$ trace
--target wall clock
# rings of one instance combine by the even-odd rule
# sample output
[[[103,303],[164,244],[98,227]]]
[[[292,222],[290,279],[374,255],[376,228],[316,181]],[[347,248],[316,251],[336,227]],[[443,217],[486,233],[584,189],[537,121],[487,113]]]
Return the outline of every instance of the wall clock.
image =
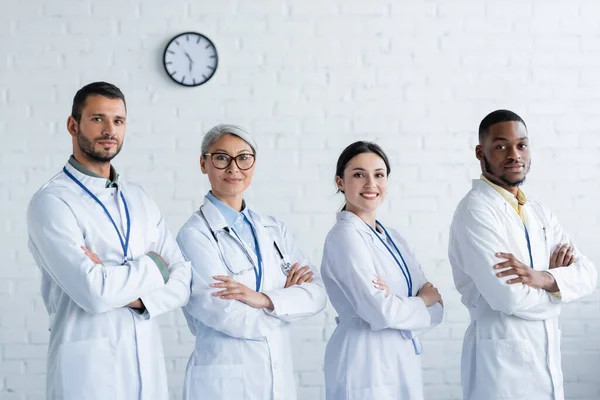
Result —
[[[192,32],[185,32],[178,35],[171,39],[165,48],[163,58],[163,62],[165,70],[172,80],[181,85],[190,87],[199,86],[209,81],[216,71],[218,64],[218,57],[216,47],[210,39],[200,33]]]

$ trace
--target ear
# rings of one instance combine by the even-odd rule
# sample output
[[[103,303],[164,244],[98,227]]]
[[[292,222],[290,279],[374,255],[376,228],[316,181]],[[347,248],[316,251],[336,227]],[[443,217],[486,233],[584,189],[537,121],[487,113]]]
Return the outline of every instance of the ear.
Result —
[[[475,153],[476,157],[479,161],[483,161],[484,159],[484,151],[482,145],[477,145],[475,149]]]
[[[203,174],[207,174],[206,167],[206,158],[202,155],[200,155],[200,163],[201,171]]]
[[[69,116],[67,120],[67,129],[71,136],[75,137],[77,135],[77,131],[78,123],[72,116]]]
[[[343,193],[344,193],[344,187],[343,180],[341,177],[337,176],[335,178],[336,185],[339,191]]]

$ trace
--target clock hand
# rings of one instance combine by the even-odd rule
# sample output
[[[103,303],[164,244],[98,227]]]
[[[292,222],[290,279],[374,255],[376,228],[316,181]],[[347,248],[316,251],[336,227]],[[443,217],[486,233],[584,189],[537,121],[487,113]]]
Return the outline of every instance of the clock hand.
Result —
[[[189,54],[186,52],[183,53],[185,54],[189,61],[189,69],[190,73],[192,71],[192,67],[193,61]]]

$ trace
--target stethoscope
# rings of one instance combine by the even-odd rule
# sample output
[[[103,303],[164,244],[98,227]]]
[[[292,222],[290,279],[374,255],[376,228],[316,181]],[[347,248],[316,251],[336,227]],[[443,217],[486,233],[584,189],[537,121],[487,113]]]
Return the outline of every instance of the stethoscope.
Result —
[[[387,240],[391,243],[396,252],[396,254],[393,251],[383,238],[379,235],[375,229],[365,222],[365,223],[370,229],[374,236],[377,237],[393,258],[400,269],[405,279],[407,286],[407,293],[410,298],[413,294],[413,285],[412,276],[407,264],[400,250],[384,226],[378,221],[376,221],[376,226],[380,227]],[[419,337],[415,337],[411,339],[416,356],[420,354],[424,351]],[[397,254],[401,258],[396,257]]]
[[[225,227],[221,230],[214,231],[210,225],[202,208],[202,206],[199,211],[207,224],[215,241],[217,244],[221,258],[227,269],[232,275],[239,276],[253,270],[257,276],[257,280],[256,291],[259,291],[262,278],[262,255],[259,247],[257,245],[257,256],[258,266],[256,266],[253,258],[245,243],[241,239],[237,233],[231,227]],[[250,265],[250,267],[240,270],[233,270],[230,266],[229,260],[226,254],[221,247],[218,235],[224,233],[238,245],[245,255]],[[273,241],[274,247],[280,259],[280,267],[284,275],[287,276],[292,269],[292,265],[286,261],[284,256],[276,242],[277,241]],[[254,226],[250,223],[254,239],[258,244],[258,238]]]

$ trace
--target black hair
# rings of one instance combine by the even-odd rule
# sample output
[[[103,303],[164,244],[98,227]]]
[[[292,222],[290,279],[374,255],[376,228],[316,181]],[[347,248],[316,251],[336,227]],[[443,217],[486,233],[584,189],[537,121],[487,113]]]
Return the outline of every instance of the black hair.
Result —
[[[73,102],[71,116],[78,122],[80,121],[82,112],[88,97],[97,95],[112,99],[121,99],[126,107],[125,96],[119,88],[112,84],[105,82],[95,82],[88,84],[78,90],[74,97]]]
[[[494,111],[490,113],[480,122],[479,129],[479,143],[482,144],[486,137],[489,132],[490,127],[495,124],[503,122],[517,121],[520,122],[527,128],[527,127],[523,119],[517,114],[509,110],[504,109],[500,109]]]
[[[336,177],[344,178],[344,171],[348,163],[356,156],[365,153],[374,153],[383,159],[386,166],[386,175],[389,175],[391,171],[390,164],[387,156],[381,147],[373,142],[363,141],[357,141],[346,147],[339,156],[336,167]]]

